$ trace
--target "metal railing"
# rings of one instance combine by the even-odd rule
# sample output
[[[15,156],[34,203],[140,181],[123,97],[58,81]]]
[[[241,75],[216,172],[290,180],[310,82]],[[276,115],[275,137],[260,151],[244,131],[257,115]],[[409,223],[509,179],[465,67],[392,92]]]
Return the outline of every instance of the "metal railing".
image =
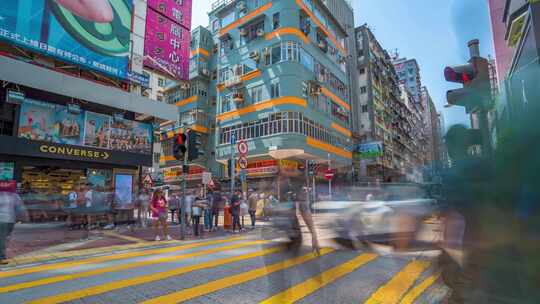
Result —
[[[217,9],[228,5],[236,1],[237,0],[218,0],[213,2],[211,8],[212,6],[212,11]]]

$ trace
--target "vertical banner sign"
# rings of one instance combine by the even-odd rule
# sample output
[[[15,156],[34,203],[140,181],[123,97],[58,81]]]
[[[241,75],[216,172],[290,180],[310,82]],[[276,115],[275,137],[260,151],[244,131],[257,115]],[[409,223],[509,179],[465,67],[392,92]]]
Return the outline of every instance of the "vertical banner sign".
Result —
[[[178,4],[177,1],[154,0],[149,2],[149,6],[146,19],[145,54],[144,65],[161,71],[167,73],[171,77],[178,80],[187,80],[189,76],[189,56],[191,36],[190,35],[190,27],[191,1],[187,2],[185,0],[183,5]]]
[[[190,31],[191,29],[192,3],[192,0],[185,0],[181,1],[175,0],[148,0],[148,6],[162,15],[166,17]]]
[[[19,46],[24,47],[43,54],[115,77],[125,79],[127,75],[129,59],[131,24],[133,9],[132,0],[95,0],[91,1],[73,0],[5,0],[0,2],[0,40],[6,40]]]

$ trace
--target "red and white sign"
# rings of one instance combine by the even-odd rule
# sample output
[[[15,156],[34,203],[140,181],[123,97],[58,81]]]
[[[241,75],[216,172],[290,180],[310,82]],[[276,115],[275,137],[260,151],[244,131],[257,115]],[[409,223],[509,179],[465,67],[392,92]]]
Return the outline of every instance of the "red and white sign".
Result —
[[[248,161],[246,157],[245,156],[241,156],[238,161],[239,167],[242,169],[246,169],[248,166]]]
[[[329,181],[333,179],[334,175],[334,171],[330,169],[326,170],[324,175],[325,179],[329,180]]]
[[[247,143],[244,141],[239,141],[237,145],[237,149],[239,154],[243,156],[247,155],[249,151],[249,149]]]

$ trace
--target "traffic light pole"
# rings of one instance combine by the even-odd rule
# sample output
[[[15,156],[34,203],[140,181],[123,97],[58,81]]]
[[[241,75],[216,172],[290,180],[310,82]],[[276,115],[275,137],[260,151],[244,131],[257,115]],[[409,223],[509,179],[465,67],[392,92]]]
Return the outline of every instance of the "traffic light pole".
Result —
[[[230,189],[231,193],[230,194],[231,198],[234,193],[235,185],[235,180],[236,176],[235,171],[235,153],[234,148],[235,140],[232,140],[231,138],[231,161],[229,170],[231,182],[230,183]],[[230,136],[235,136],[234,134]]]
[[[180,239],[183,240],[185,239],[186,225],[186,219],[185,215],[186,215],[185,209],[186,201],[187,177],[189,172],[185,172],[186,167],[187,169],[188,163],[188,153],[186,152],[184,155],[182,170],[183,177],[182,186],[182,194],[183,202],[180,207],[180,220],[179,218],[180,224]],[[189,140],[186,140],[186,149],[189,144]],[[187,148],[186,151],[189,151]],[[188,135],[189,137],[189,132]]]

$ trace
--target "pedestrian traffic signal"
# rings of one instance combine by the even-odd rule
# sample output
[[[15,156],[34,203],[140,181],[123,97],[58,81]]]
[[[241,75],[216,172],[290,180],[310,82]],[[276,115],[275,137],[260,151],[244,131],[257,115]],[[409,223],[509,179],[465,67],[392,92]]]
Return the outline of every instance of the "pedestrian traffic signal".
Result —
[[[186,146],[186,135],[182,133],[179,133],[174,139],[173,152],[173,156],[178,160],[183,160],[187,149]]]
[[[312,176],[315,175],[316,171],[316,165],[315,161],[311,160],[309,160],[308,163],[308,174]]]
[[[201,136],[198,132],[191,130],[188,133],[188,148],[187,146],[188,152],[188,161],[193,161],[197,159],[201,156],[204,155],[204,151],[202,149],[202,145]]]

